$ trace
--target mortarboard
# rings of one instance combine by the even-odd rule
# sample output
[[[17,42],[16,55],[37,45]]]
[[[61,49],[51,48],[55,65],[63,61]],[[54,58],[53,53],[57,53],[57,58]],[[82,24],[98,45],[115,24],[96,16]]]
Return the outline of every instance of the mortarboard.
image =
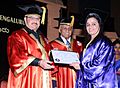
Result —
[[[25,4],[23,5],[18,5],[18,9],[19,8],[25,12],[25,16],[32,14],[34,14],[42,16],[41,24],[44,24],[45,19],[46,9],[45,7],[40,7],[39,5],[35,4]]]
[[[103,11],[99,9],[93,8],[85,8],[82,14],[82,18],[80,22],[80,25],[85,25],[85,20],[88,15],[92,14],[96,13],[95,14],[99,15],[99,16],[101,19],[102,23],[105,23],[109,15],[108,12]]]
[[[60,25],[68,25],[73,26],[74,24],[74,16],[71,16],[67,18],[62,18],[60,22]]]
[[[61,18],[60,17],[60,21],[59,26],[62,25],[68,25],[72,27],[73,27],[74,23],[74,18],[75,20],[74,16],[69,16],[71,17]],[[59,28],[59,33],[60,31],[60,27]]]

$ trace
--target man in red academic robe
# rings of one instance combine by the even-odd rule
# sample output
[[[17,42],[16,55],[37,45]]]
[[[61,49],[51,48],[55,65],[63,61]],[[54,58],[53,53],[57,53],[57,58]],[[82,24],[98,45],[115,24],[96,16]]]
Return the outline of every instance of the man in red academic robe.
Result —
[[[8,41],[7,51],[8,55],[8,59],[10,67],[9,75],[8,80],[8,88],[52,88],[51,71],[49,71],[55,67],[53,66],[52,66],[50,61],[49,60],[48,53],[50,49],[50,46],[47,40],[38,29],[40,25],[40,19],[42,23],[43,21],[44,23],[44,19],[41,20],[40,15],[42,12],[42,10],[44,14],[45,8],[43,7],[41,8],[37,6],[39,5],[36,5],[32,6],[27,6],[23,8],[26,12],[24,19],[26,26],[25,28],[21,28],[21,29],[14,32],[13,32],[11,36],[9,36]]]
[[[70,51],[77,52],[79,55],[82,50],[82,46],[81,42],[80,42],[76,40],[71,37],[72,36],[73,28],[74,18],[72,15],[71,19],[72,17],[72,21],[70,18],[66,18],[61,20],[59,29],[60,35],[58,38],[50,42],[51,45],[53,49],[58,50],[66,51]],[[57,88],[75,88],[76,77],[76,73],[75,69],[71,66],[66,64],[67,65],[63,64],[56,64],[57,71],[55,71],[57,72],[53,74],[55,75],[57,82]],[[65,58],[68,59],[70,58]]]

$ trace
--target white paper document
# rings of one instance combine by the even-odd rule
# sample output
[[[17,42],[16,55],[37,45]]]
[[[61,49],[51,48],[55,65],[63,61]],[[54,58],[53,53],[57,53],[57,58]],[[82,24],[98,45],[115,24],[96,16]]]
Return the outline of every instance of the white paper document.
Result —
[[[70,64],[74,62],[78,62],[79,64],[79,57],[78,53],[74,52],[66,51],[52,50],[51,51],[54,62],[55,63],[68,64]]]

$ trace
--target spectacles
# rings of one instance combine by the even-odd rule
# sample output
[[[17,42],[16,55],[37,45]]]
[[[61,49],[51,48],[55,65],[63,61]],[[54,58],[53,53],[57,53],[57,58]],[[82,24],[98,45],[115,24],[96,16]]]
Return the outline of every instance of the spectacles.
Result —
[[[61,29],[67,31],[65,30],[71,31],[73,29],[70,27],[63,26],[62,28],[61,26]]]
[[[40,17],[36,17],[30,16],[25,16],[28,18],[33,20],[35,20],[33,19],[40,20]]]

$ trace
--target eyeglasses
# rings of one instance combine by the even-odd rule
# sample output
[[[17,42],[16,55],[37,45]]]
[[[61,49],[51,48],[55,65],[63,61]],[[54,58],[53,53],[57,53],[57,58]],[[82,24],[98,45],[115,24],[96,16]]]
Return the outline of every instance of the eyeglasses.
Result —
[[[72,29],[72,27],[68,26],[61,26],[61,29],[65,31],[68,31],[66,30],[71,31]]]
[[[40,17],[36,17],[30,16],[25,16],[28,18],[33,20],[35,20],[33,19],[40,20]]]

